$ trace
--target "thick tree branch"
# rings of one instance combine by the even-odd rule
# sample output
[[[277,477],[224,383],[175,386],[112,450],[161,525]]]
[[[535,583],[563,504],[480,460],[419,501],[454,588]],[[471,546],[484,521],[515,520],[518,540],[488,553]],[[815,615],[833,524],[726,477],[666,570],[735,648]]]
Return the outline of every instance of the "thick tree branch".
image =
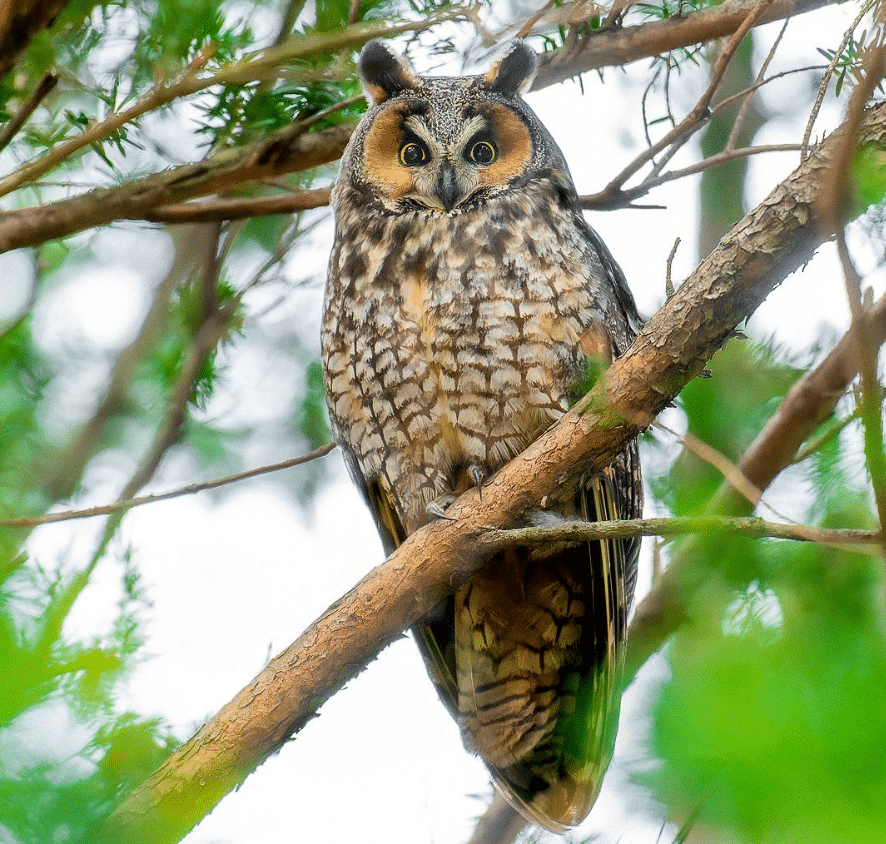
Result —
[[[328,205],[330,201],[331,187],[325,187],[273,196],[235,199],[223,199],[201,202],[190,202],[158,207],[146,214],[145,219],[156,222],[173,223],[205,222],[251,218],[255,216],[278,214],[291,214]]]
[[[787,274],[805,262],[829,232],[820,230],[816,207],[820,176],[840,138],[838,133],[815,148],[815,154],[730,231],[716,249],[647,324],[630,350],[613,364],[596,388],[544,435],[485,484],[481,500],[476,489],[464,494],[448,511],[451,519],[439,520],[414,533],[393,555],[338,601],[121,804],[108,820],[103,833],[107,841],[174,842],[314,716],[320,706],[392,641],[434,607],[456,584],[475,573],[483,562],[477,548],[490,527],[509,527],[527,510],[569,493],[589,466],[605,466],[628,439],[644,429],[698,371],[735,328]],[[868,110],[859,130],[865,139],[886,148],[886,103]]]

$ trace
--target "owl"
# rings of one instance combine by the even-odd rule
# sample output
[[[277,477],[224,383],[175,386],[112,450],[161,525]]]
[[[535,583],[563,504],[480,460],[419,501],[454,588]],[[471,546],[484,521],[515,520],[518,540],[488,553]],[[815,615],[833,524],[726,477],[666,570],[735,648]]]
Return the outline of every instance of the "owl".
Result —
[[[371,104],[347,146],[333,193],[335,239],[329,265],[321,340],[327,403],[332,426],[350,472],[372,511],[388,554],[425,523],[442,516],[458,494],[482,484],[560,418],[632,340],[639,318],[619,265],[584,219],[564,156],[522,96],[535,75],[536,54],[516,40],[484,76],[421,77],[378,40],[363,48],[358,65]],[[611,756],[619,709],[626,617],[633,597],[638,546],[634,540],[514,546],[498,554],[415,627],[415,638],[441,698],[460,726],[466,748],[482,756],[501,792],[528,820],[560,833],[589,814]],[[637,443],[632,443],[604,470],[584,477],[579,491],[556,496],[524,517],[525,524],[638,517],[642,504]]]

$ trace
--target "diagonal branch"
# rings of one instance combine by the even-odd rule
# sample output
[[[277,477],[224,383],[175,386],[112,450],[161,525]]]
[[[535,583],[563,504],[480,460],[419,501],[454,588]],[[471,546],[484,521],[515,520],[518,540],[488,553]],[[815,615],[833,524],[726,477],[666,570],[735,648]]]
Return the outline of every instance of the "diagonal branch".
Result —
[[[176,842],[271,754],[280,749],[350,678],[483,564],[479,543],[490,527],[509,527],[528,509],[546,505],[552,498],[567,495],[590,467],[607,465],[627,440],[642,430],[702,368],[705,362],[781,280],[808,259],[830,232],[821,229],[816,205],[820,176],[841,137],[839,132],[816,147],[813,155],[728,233],[716,249],[646,325],[629,352],[615,362],[597,387],[546,433],[484,485],[482,501],[475,489],[463,494],[447,512],[451,519],[439,520],[416,532],[382,565],[370,572],[356,587],[334,604],[119,806],[105,824],[105,841]],[[865,140],[886,148],[886,103],[869,109],[859,129]]]

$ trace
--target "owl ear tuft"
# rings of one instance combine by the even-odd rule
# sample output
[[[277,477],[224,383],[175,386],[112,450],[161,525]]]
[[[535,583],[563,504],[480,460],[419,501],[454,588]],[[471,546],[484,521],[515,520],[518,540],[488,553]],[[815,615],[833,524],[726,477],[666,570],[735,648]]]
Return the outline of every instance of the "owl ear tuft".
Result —
[[[515,39],[511,42],[508,50],[483,78],[484,83],[494,92],[506,96],[513,96],[524,93],[529,89],[535,77],[538,64],[537,54],[524,41]]]
[[[370,103],[379,104],[403,91],[417,87],[419,83],[405,60],[391,52],[385,44],[378,40],[371,40],[364,45],[359,58],[358,66]]]

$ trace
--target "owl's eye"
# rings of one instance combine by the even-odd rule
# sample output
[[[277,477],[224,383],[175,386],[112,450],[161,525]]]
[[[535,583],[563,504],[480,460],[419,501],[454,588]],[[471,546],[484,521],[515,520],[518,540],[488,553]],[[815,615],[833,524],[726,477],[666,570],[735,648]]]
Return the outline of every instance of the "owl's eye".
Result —
[[[472,145],[468,153],[468,160],[479,165],[488,165],[494,162],[497,156],[497,151],[494,145],[488,141],[478,141]]]
[[[408,167],[413,167],[423,165],[427,160],[427,152],[423,146],[415,142],[407,142],[400,148],[399,155],[399,159],[402,164]]]

